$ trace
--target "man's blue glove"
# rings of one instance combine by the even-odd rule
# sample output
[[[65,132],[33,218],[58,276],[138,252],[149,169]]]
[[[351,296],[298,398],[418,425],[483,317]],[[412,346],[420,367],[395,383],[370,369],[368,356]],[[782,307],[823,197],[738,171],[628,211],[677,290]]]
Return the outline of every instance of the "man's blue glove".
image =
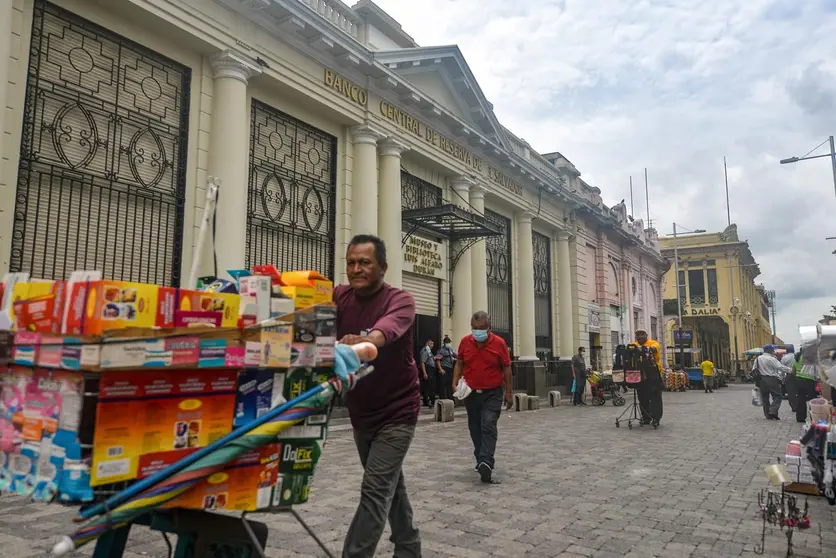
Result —
[[[359,358],[351,346],[337,343],[336,346],[336,354],[334,370],[337,377],[344,381],[348,380],[349,375],[360,369],[361,365]]]

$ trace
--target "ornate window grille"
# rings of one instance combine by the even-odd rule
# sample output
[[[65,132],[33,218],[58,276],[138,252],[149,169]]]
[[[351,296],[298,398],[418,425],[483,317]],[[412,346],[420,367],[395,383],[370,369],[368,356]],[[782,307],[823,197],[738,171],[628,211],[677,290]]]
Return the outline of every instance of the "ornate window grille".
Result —
[[[712,306],[717,306],[719,302],[717,279],[717,273],[716,269],[708,269],[707,274],[708,290],[709,304]]]
[[[402,210],[424,209],[437,206],[442,205],[442,189],[415,176],[401,169]]]
[[[336,208],[336,138],[306,124],[254,99],[252,105],[250,168],[248,199],[246,261],[248,267],[261,264],[273,264],[280,270],[314,270],[331,279],[334,277],[334,256]]]
[[[690,301],[692,305],[705,305],[705,278],[703,268],[688,271],[689,294]]]
[[[185,199],[186,155],[188,132],[190,69],[43,0],[35,1],[11,250],[10,270],[25,271],[38,278],[64,279],[75,269],[95,269],[112,279],[179,285]]]
[[[536,346],[538,354],[550,356],[552,352],[551,286],[551,260],[550,239],[546,236],[532,230],[532,241],[534,265],[535,323]]]
[[[511,349],[512,345],[512,307],[513,303],[512,292],[511,261],[511,220],[495,212],[485,209],[485,218],[501,226],[505,230],[502,235],[491,236],[486,239],[486,247],[488,295],[488,312],[492,318],[492,331],[503,338]]]

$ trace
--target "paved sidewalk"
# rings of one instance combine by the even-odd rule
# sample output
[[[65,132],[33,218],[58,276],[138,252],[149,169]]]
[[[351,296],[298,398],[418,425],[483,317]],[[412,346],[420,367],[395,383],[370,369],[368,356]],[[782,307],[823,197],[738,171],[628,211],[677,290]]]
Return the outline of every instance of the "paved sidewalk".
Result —
[[[780,422],[764,421],[761,410],[750,405],[750,386],[734,386],[714,392],[665,393],[665,415],[659,430],[615,428],[614,420],[624,407],[564,407],[517,414],[502,413],[497,464],[501,486],[482,486],[475,475],[465,420],[458,415],[452,424],[421,423],[406,463],[407,484],[423,539],[424,556],[596,556],[729,557],[750,556],[762,529],[757,514],[757,491],[765,485],[763,466],[783,454],[787,441],[797,436],[798,428],[784,403]],[[311,503],[298,509],[337,555],[357,501],[362,472],[348,431],[339,431],[329,440],[319,469]],[[71,529],[71,511],[55,506],[25,505],[15,498],[0,498],[0,555],[12,557],[44,556],[56,536]],[[836,508],[817,498],[811,501],[812,529],[795,534],[795,555],[802,557],[836,557]],[[253,516],[267,522],[271,529],[268,557],[321,556],[316,547],[289,517]],[[136,528],[128,556],[165,557],[166,548],[159,535]],[[768,529],[766,556],[784,556],[787,540],[778,530]],[[392,556],[387,532],[378,550],[378,556]]]

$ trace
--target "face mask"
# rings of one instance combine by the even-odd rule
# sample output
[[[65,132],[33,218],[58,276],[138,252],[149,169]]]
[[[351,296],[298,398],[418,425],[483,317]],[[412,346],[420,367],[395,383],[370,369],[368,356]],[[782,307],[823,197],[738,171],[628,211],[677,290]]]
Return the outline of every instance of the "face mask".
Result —
[[[446,343],[444,346],[449,349],[451,348],[451,343]]]
[[[475,340],[480,343],[487,341],[488,337],[488,330],[483,330],[475,329],[471,331]]]

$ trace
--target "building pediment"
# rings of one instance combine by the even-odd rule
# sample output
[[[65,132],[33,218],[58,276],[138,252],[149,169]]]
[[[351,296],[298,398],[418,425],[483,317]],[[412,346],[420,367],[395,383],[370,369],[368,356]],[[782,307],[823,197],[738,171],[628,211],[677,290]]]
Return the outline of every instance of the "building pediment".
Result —
[[[489,139],[506,148],[508,147],[507,138],[493,111],[493,106],[485,97],[457,46],[421,47],[374,52],[375,60],[384,65],[454,115]]]

